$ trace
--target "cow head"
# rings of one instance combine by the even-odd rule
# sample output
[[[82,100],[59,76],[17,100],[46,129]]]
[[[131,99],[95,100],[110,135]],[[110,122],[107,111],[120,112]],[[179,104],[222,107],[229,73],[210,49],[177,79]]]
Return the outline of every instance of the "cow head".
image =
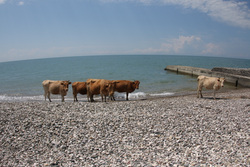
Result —
[[[220,87],[224,87],[224,84],[225,78],[218,78],[217,80]]]
[[[94,80],[88,80],[86,83],[87,89],[90,90],[91,85],[97,81]]]
[[[140,81],[137,80],[133,82],[133,85],[135,89],[139,89],[139,87]]]
[[[69,83],[70,84],[72,83],[68,80],[69,81],[63,81],[61,82],[62,90],[60,90],[66,93],[68,90]]]
[[[86,82],[86,85],[90,85],[96,82],[95,80],[90,80]]]

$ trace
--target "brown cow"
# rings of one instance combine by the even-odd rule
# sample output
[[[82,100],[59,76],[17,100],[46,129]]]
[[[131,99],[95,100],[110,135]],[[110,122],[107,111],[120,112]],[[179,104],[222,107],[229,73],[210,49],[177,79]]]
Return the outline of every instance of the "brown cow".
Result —
[[[115,87],[115,91],[122,93],[120,92],[126,92],[126,100],[128,100],[128,94],[133,92],[135,89],[139,89],[139,87],[140,81],[136,80],[137,81],[120,80],[116,80],[115,82],[117,82]],[[113,100],[115,100],[114,95],[113,98],[112,96]]]
[[[96,84],[100,82],[99,80],[101,79],[88,79],[86,80],[87,86],[87,96],[89,103],[90,101],[93,102],[93,100],[94,102],[93,95],[97,95],[100,94],[100,84]]]
[[[109,96],[109,100],[112,100],[112,98],[114,95],[114,93],[116,85],[118,82],[116,81],[104,80],[106,81],[102,83],[100,88],[100,92],[102,99],[103,102],[103,95],[105,98],[105,103],[106,101],[106,97]]]
[[[86,82],[75,82],[73,83],[72,84],[72,88],[73,92],[74,102],[76,101],[77,102],[78,101],[77,96],[78,92],[79,93],[83,95],[87,94],[87,89]]]
[[[114,91],[115,83],[117,83],[109,80],[101,79],[89,79],[86,81],[87,85],[87,91],[88,101],[94,102],[93,95],[96,95],[101,94],[102,100],[103,103],[103,97],[105,97],[105,103],[106,101],[106,96],[109,96],[110,94],[114,94]]]
[[[213,89],[214,92],[213,97],[215,100],[215,92],[219,90],[222,87],[224,87],[224,84],[225,78],[208,77],[206,76],[198,76],[197,81],[198,81],[197,94],[197,98],[201,97],[201,98],[203,97],[202,92],[202,88],[205,87],[207,89]],[[200,97],[199,95],[200,93]]]
[[[72,83],[69,81],[58,81],[46,80],[42,82],[42,83],[44,90],[45,101],[46,101],[46,97],[48,97],[48,98],[51,103],[50,94],[50,93],[53,94],[60,94],[62,99],[62,102],[64,102],[64,96],[68,95],[67,94],[68,89],[68,85]]]

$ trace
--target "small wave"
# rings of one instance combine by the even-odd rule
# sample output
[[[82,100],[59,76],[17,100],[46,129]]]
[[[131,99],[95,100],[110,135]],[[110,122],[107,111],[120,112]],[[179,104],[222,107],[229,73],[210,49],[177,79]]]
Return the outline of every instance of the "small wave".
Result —
[[[130,99],[134,99],[145,98],[147,96],[146,93],[142,92],[137,92],[135,93],[129,93],[128,98]],[[122,99],[126,99],[126,93],[115,93],[115,98]]]
[[[137,99],[141,98],[145,98],[146,97],[146,93],[142,92],[136,92],[138,93],[133,93],[129,94],[129,98]]]
[[[129,93],[129,97],[127,98],[132,99],[140,99],[150,97],[148,96],[155,97],[160,97],[171,96],[175,94],[176,93],[166,92],[160,93],[156,93],[148,94],[144,92],[138,92],[134,93]],[[126,97],[126,93],[116,93],[115,96],[116,98],[125,99]]]
[[[9,95],[3,94],[5,95],[0,95],[0,102],[14,102],[37,101],[44,101],[44,96],[42,95],[29,96],[17,95]],[[174,95],[174,93],[168,92],[158,93],[154,93],[150,94],[143,92],[132,92],[134,93],[129,93],[129,99],[144,99],[151,96],[152,97],[161,97]],[[115,98],[118,99],[126,99],[126,93],[117,93],[116,91],[115,96]],[[52,95],[51,100],[54,101],[61,101],[61,97],[59,96]],[[73,101],[73,97],[69,95],[65,97],[65,101]],[[80,96],[79,94],[78,99],[79,100],[87,101],[87,96]],[[100,100],[101,98],[100,94],[99,96],[95,96],[94,98]],[[48,99],[47,100],[48,102]]]
[[[174,93],[168,92],[162,92],[164,93],[160,93],[150,94],[150,96],[156,97],[160,96],[158,97],[163,96],[170,96],[174,95]]]
[[[40,100],[38,101],[43,100],[44,100],[44,96],[42,95],[32,96],[28,96],[12,95],[0,95],[0,101],[4,102],[11,101],[35,101]]]

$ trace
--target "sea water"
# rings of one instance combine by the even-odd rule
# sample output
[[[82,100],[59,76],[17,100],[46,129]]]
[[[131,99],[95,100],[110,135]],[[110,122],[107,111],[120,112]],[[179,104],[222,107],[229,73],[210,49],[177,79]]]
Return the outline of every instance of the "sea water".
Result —
[[[0,101],[32,101],[36,100],[40,101],[44,100],[42,82],[44,80],[70,80],[72,83],[76,81],[85,81],[89,78],[116,80],[140,80],[140,88],[131,93],[129,98],[141,98],[167,96],[182,92],[195,91],[197,86],[196,78],[188,75],[178,75],[174,72],[166,71],[163,69],[168,65],[178,65],[191,66],[211,69],[217,67],[250,68],[250,59],[223,58],[213,57],[185,56],[157,55],[115,55],[107,56],[88,56],[74,57],[52,58],[18,61],[0,63],[0,81],[1,85],[0,94]],[[73,100],[72,89],[70,88],[65,100]],[[60,101],[60,96],[52,95],[52,101]],[[123,93],[116,93],[117,98],[124,98],[125,94]],[[86,100],[86,96],[78,95],[80,100]]]

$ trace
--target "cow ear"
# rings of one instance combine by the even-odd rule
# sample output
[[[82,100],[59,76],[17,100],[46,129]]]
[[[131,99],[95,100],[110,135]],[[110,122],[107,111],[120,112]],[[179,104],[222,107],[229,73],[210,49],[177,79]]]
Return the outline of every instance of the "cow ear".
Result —
[[[71,82],[68,83],[71,84]]]

